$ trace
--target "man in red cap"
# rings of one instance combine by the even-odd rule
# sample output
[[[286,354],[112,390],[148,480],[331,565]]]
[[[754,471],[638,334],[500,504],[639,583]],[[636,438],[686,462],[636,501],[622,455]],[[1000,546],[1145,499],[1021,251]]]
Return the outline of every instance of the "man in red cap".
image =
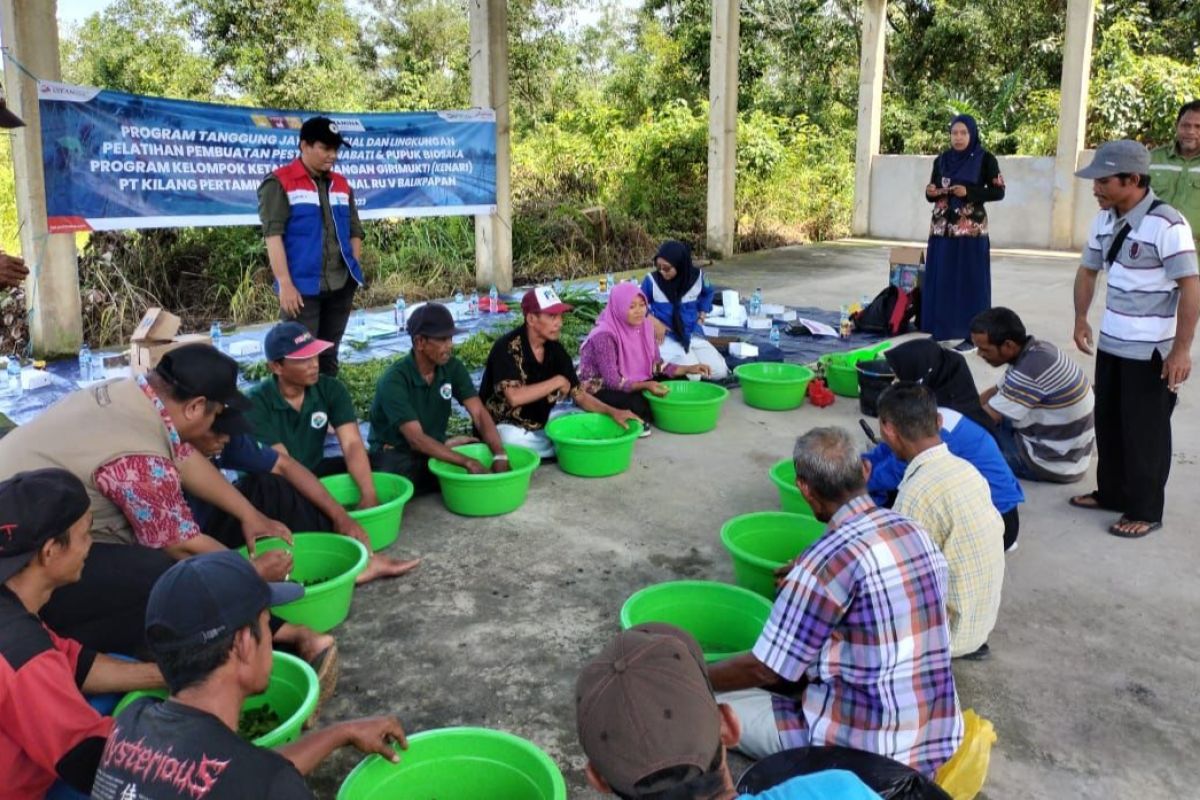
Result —
[[[538,286],[526,292],[521,303],[525,323],[494,342],[481,381],[480,392],[504,442],[529,447],[545,458],[554,457],[554,448],[544,429],[550,417],[562,412],[555,408],[558,402],[571,399],[581,410],[605,414],[624,427],[629,420],[640,419],[633,412],[608,405],[583,389],[570,356],[559,340],[562,326],[562,315],[572,310],[572,306],[562,302],[552,287]]]

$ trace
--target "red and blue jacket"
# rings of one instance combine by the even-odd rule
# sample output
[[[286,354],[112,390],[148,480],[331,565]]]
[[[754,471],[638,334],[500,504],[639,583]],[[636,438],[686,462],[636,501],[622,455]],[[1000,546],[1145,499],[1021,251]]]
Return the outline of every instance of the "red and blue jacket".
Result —
[[[289,200],[290,214],[283,238],[289,272],[293,283],[302,296],[319,295],[323,264],[323,243],[324,229],[318,187],[301,160],[297,158],[289,164],[273,171]],[[341,174],[330,172],[329,200],[336,234],[342,256],[353,278],[360,285],[364,284],[361,269],[352,252],[350,237],[350,206],[352,199],[349,183]]]

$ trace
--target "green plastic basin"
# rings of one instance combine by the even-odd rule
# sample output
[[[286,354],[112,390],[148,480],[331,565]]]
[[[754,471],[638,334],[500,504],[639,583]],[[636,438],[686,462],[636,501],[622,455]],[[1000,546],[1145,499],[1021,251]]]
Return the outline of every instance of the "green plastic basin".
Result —
[[[379,505],[370,509],[356,510],[361,498],[361,494],[352,476],[348,474],[329,476],[320,480],[337,502],[348,510],[349,516],[360,524],[367,533],[373,550],[378,552],[394,543],[399,535],[404,507],[414,494],[414,487],[411,481],[404,477],[390,473],[374,472],[372,476]]]
[[[430,471],[438,478],[444,504],[451,512],[466,516],[493,516],[507,514],[519,508],[525,501],[532,474],[540,464],[540,456],[531,449],[515,445],[504,445],[509,458],[510,472],[472,475],[465,468],[435,459],[429,461]],[[490,469],[493,456],[486,444],[476,443],[453,448],[458,452],[477,460]]]
[[[649,622],[664,622],[686,630],[697,640],[709,663],[750,651],[757,640],[770,614],[772,603],[759,594],[739,586],[711,581],[675,581],[652,585],[636,592],[627,599],[620,612],[620,622],[623,629]]]
[[[801,493],[796,485],[796,477],[793,459],[784,459],[773,466],[769,471],[769,477],[779,490],[781,511],[800,514],[810,517],[814,516],[812,509]]]
[[[319,694],[319,683],[315,671],[301,659],[288,653],[274,651],[272,671],[267,689],[262,693],[246,698],[242,707],[243,712],[251,711],[267,705],[280,716],[281,722],[276,728],[252,741],[259,747],[269,748],[294,741],[299,737],[303,725],[312,715],[316,708]],[[113,711],[113,716],[117,716],[130,704],[139,698],[149,696],[163,699],[168,695],[165,689],[132,691],[123,697]]]
[[[727,521],[720,531],[721,541],[731,556],[738,585],[751,590],[771,600],[776,597],[775,570],[792,561],[823,534],[826,525],[810,516],[784,512],[756,512],[735,517]]]
[[[293,533],[294,547],[279,539],[271,538],[259,540],[256,544],[257,553],[280,549],[291,550],[293,557],[293,567],[288,580],[307,584],[304,596],[298,600],[272,608],[272,613],[288,622],[304,625],[320,632],[327,632],[345,620],[349,612],[357,576],[365,569],[369,556],[365,545],[347,536],[328,533]],[[244,556],[248,556],[244,547],[238,550]]]
[[[650,404],[656,426],[665,431],[680,434],[693,434],[709,432],[716,427],[722,406],[730,394],[728,390],[719,385],[700,381],[673,380],[662,382],[670,391],[665,397],[659,398],[647,391],[643,392]]]
[[[892,346],[892,342],[888,340],[871,346],[840,353],[830,353],[822,356],[817,360],[823,370],[828,387],[837,395],[854,398],[859,396],[858,374],[856,368],[858,362],[877,359],[880,354]]]
[[[755,408],[777,411],[798,408],[804,401],[808,385],[814,376],[814,371],[807,367],[795,364],[756,362],[737,366],[734,370],[740,384],[745,404]]]
[[[401,760],[394,764],[377,755],[371,755],[361,761],[343,781],[336,800],[567,800],[566,785],[560,770],[547,754],[529,741],[505,732],[478,728],[461,727],[426,731],[408,736],[408,750],[397,749]]]
[[[634,419],[630,421],[629,428],[625,428],[606,414],[592,413],[577,413],[560,416],[549,421],[545,430],[547,435],[554,443],[559,466],[566,473],[581,477],[606,477],[620,474],[630,467],[635,443],[642,429],[642,424]]]

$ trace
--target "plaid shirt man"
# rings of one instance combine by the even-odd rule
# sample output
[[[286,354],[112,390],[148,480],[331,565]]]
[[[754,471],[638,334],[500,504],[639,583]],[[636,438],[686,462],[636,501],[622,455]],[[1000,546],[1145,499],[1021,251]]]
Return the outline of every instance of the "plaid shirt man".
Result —
[[[893,511],[879,508],[865,495],[850,500],[834,514],[824,535],[803,553],[778,595],[770,617],[753,650],[754,656],[784,679],[806,683],[800,700],[774,696],[775,719],[784,749],[816,745],[841,745],[884,755],[930,776],[956,751],[964,733],[950,660],[950,643],[944,599],[947,581],[946,561],[921,528]]]
[[[1004,523],[991,501],[990,490],[985,480],[970,463],[950,453],[946,445],[942,444],[923,451],[910,461],[900,486],[894,509],[921,525],[944,555],[949,571],[949,586],[945,595],[953,657],[969,654],[985,644],[998,616],[1004,569],[1003,535]]]

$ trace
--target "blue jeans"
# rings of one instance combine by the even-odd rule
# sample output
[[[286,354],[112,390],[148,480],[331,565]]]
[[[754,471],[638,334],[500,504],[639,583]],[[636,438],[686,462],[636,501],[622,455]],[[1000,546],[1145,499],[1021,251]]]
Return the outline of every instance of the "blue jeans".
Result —
[[[1004,419],[996,430],[996,439],[1003,457],[1005,461],[1018,479],[1027,480],[1040,480],[1033,471],[1023,457],[1016,431],[1010,420]]]

